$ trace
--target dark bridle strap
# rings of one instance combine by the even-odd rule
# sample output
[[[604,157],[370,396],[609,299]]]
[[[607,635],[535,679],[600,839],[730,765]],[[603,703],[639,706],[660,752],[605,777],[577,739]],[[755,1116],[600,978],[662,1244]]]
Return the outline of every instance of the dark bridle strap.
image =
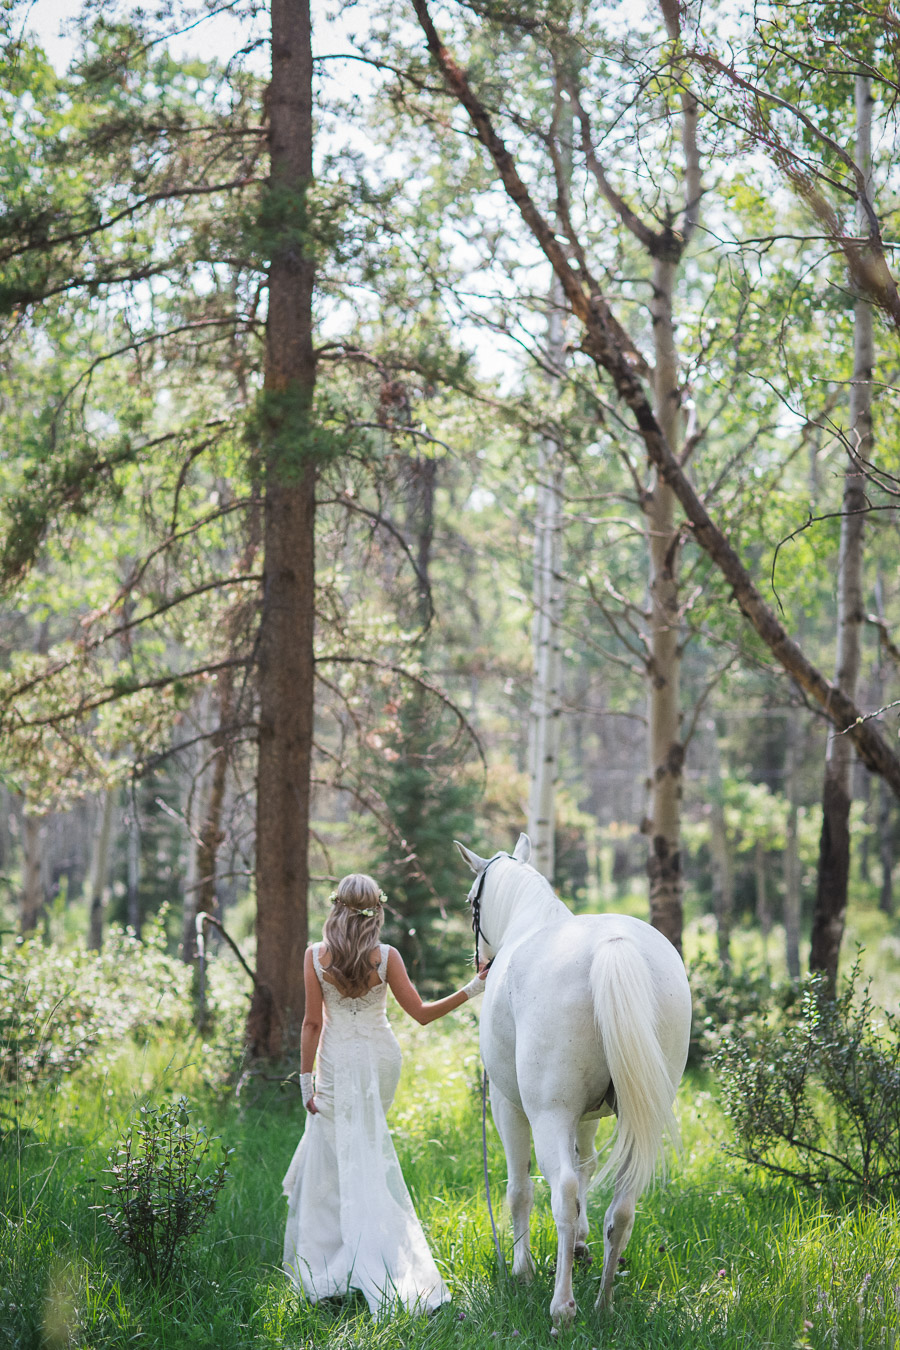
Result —
[[[511,858],[510,854],[503,852],[498,852],[487,863],[477,878],[475,892],[471,899],[472,911],[472,927],[475,938],[475,960],[477,968],[479,952],[478,948],[479,938],[487,941],[480,924],[481,898],[487,873],[492,864],[502,858]]]

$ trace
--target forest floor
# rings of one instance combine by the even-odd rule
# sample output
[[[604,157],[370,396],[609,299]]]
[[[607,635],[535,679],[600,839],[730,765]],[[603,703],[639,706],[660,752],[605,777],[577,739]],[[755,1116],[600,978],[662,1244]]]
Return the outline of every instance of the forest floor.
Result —
[[[10,1350],[240,1350],[280,1346],[288,1350],[459,1350],[550,1345],[549,1304],[556,1244],[546,1187],[539,1177],[533,1230],[538,1276],[527,1288],[497,1273],[483,1186],[476,1016],[467,1010],[427,1029],[399,1025],[405,1070],[390,1121],[403,1170],[453,1300],[434,1316],[374,1321],[356,1299],[308,1307],[291,1289],[279,1268],[285,1209],[280,1182],[303,1128],[303,1114],[294,1085],[250,1077],[237,1093],[211,1066],[215,1048],[173,1028],[81,1068],[57,1085],[39,1085],[19,1095],[16,1124],[0,1136],[0,1348]],[[715,1082],[707,1071],[688,1074],[678,1097],[684,1148],[667,1181],[642,1197],[610,1313],[594,1312],[602,1249],[601,1225],[607,1194],[597,1189],[590,1198],[594,1267],[576,1275],[577,1318],[555,1343],[576,1350],[731,1350],[847,1350],[900,1347],[900,1217],[894,1204],[866,1208],[810,1196],[729,1156],[730,1129],[717,1104]],[[186,1258],[158,1288],[141,1281],[97,1207],[105,1203],[106,1159],[142,1105],[170,1102],[185,1094],[193,1118],[235,1151],[216,1210],[188,1247]],[[503,1242],[509,1251],[508,1217],[501,1206],[505,1169],[497,1136],[489,1125],[490,1172]]]

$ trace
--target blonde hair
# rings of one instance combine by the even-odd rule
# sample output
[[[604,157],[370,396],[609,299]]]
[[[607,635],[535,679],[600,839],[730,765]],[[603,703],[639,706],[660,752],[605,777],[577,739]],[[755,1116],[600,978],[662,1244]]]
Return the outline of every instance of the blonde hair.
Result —
[[[331,896],[333,907],[324,924],[323,939],[331,957],[331,964],[327,967],[343,996],[353,996],[367,991],[372,967],[370,957],[373,947],[377,946],[384,920],[383,894],[373,878],[365,874],[350,874],[342,879]]]

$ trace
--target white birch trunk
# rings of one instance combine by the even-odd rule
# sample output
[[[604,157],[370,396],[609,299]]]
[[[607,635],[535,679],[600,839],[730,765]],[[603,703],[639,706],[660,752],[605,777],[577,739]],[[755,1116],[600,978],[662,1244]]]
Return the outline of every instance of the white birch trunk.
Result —
[[[681,809],[684,751],[681,739],[680,668],[679,532],[675,522],[676,498],[673,490],[656,472],[644,505],[650,569],[649,589],[650,613],[648,640],[649,809],[645,827],[650,839],[648,865],[651,922],[681,951],[683,920],[681,854]],[[681,80],[681,133],[683,156],[683,204],[680,219],[666,240],[659,239],[653,251],[653,294],[650,306],[654,349],[654,412],[671,452],[679,457],[683,439],[679,370],[673,313],[675,283],[685,248],[698,222],[702,187],[697,132],[699,106],[685,78]],[[668,38],[676,43],[680,38],[680,10],[674,0],[659,0]]]
[[[88,943],[91,949],[99,951],[102,946],[109,858],[118,793],[114,788],[103,793],[100,805],[91,874]]]
[[[561,666],[560,624],[562,603],[561,568],[563,517],[563,471],[559,446],[551,438],[543,438],[539,452],[533,571],[533,669],[528,751],[529,795],[527,830],[532,843],[532,864],[552,882],[555,865],[555,804],[561,724],[560,682]],[[548,357],[554,371],[561,371],[564,361],[564,342],[562,318],[563,295],[558,281],[554,278],[548,327]],[[559,385],[560,375],[551,376],[554,389]]]
[[[141,936],[143,919],[140,895],[140,852],[141,836],[140,825],[137,815],[137,803],[133,798],[128,822],[127,873],[128,897],[127,901],[128,925],[134,932],[137,937]]]

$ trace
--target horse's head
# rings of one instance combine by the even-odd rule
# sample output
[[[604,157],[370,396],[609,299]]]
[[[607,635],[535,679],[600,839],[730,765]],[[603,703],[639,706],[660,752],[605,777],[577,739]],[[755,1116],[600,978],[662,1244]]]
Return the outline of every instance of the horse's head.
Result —
[[[475,853],[458,841],[454,841],[462,857],[476,876],[468,895],[468,901],[472,910],[472,924],[476,940],[476,961],[480,964],[483,959],[490,960],[494,957],[502,932],[495,933],[494,945],[486,935],[483,927],[482,910],[486,886],[489,882],[489,871],[494,864],[504,860],[527,864],[531,854],[531,843],[527,834],[521,832],[512,855],[501,851],[486,859]]]

